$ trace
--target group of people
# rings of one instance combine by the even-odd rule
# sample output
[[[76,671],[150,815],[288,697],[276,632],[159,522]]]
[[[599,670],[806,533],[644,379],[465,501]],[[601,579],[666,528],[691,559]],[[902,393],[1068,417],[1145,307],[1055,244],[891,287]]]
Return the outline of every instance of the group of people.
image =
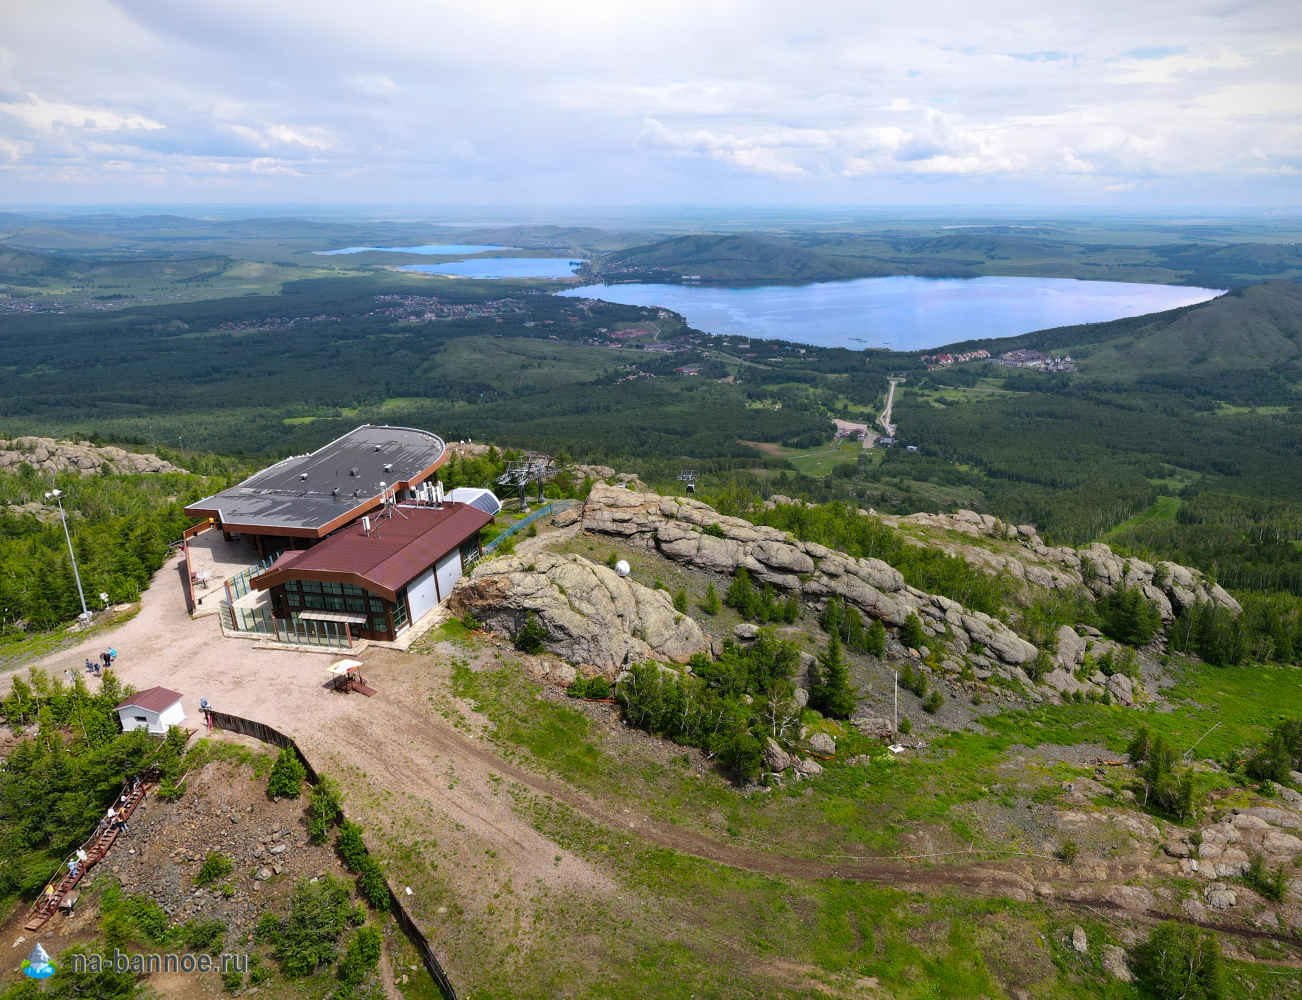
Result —
[[[107,669],[112,666],[118,655],[116,649],[112,648],[101,653],[96,661],[89,658],[85,660],[85,667],[86,671],[100,677],[102,670]]]

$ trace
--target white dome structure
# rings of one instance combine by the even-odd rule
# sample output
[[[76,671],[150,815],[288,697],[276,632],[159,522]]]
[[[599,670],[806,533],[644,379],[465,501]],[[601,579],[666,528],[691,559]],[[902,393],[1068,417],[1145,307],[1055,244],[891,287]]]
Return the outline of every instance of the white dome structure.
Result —
[[[629,563],[625,560],[620,559],[615,565],[614,569],[618,576],[623,577],[629,576],[631,569]]]

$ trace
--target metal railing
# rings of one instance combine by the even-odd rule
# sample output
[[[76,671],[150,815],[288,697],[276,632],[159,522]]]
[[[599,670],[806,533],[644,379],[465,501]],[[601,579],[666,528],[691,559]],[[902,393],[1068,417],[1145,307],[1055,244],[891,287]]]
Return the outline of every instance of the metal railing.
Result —
[[[229,599],[232,602],[249,593],[251,589],[250,582],[253,577],[260,575],[268,569],[282,553],[278,552],[243,570],[226,580],[226,587]]]
[[[513,524],[483,546],[483,554],[486,555],[507,539],[536,521],[557,512],[567,509],[577,501],[571,500],[558,500],[549,503],[532,511],[529,515]],[[467,564],[472,564],[474,560]]]

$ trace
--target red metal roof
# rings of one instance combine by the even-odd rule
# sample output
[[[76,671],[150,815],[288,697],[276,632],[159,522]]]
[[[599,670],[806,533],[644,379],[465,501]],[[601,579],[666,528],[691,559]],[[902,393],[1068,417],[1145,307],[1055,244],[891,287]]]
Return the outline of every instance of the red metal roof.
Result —
[[[399,507],[389,516],[372,518],[372,531],[366,535],[360,520],[344,528],[310,548],[286,552],[250,583],[262,591],[290,579],[313,579],[354,583],[394,601],[398,590],[493,520],[492,515],[465,504],[446,504],[442,507]]]
[[[154,686],[129,696],[120,702],[115,708],[136,707],[155,712],[162,712],[183,698],[181,693],[161,686]]]

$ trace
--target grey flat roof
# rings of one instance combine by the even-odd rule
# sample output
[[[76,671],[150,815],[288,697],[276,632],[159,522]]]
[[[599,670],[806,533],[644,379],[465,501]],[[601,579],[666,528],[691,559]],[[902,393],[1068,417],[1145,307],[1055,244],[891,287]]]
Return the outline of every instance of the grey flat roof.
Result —
[[[425,479],[443,459],[446,448],[441,438],[421,429],[364,424],[309,454],[287,458],[259,472],[235,486],[189,505],[185,511],[195,517],[216,517],[225,525],[254,529],[318,532],[339,519],[371,505],[380,495],[383,481],[388,487],[410,485]]]

